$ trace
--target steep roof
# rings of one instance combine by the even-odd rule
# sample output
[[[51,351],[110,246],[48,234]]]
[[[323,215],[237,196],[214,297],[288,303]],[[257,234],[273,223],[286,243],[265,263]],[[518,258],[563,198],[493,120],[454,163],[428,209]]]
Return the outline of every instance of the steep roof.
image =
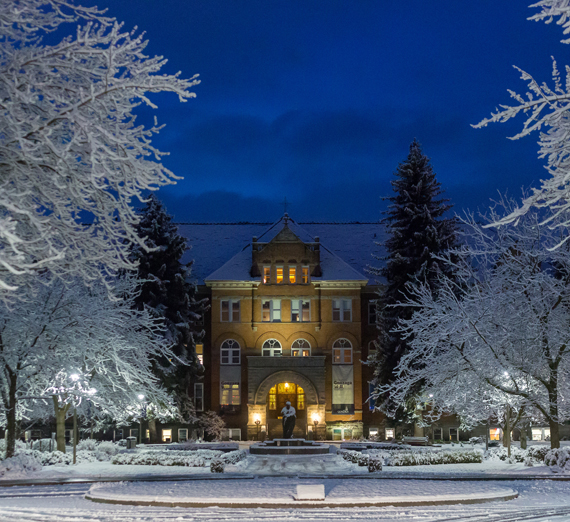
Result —
[[[201,284],[205,279],[228,280],[257,280],[249,275],[251,264],[251,240],[255,235],[260,242],[270,242],[283,228],[283,218],[274,223],[187,223],[178,225],[180,234],[187,238],[190,249],[183,257],[183,262],[194,260],[191,276]],[[362,222],[338,223],[325,223],[311,222],[297,223],[289,217],[288,228],[304,242],[313,242],[317,236],[321,240],[321,262],[324,280],[360,280],[371,279],[369,283],[374,283],[374,278],[367,275],[366,269],[369,265],[378,266],[382,263],[372,256],[384,256],[384,249],[374,243],[384,241],[385,233],[384,227],[378,223]]]

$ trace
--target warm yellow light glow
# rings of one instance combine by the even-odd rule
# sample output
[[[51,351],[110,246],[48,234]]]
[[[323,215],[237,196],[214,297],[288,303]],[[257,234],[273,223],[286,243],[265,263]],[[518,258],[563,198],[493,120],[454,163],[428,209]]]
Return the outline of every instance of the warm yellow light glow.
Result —
[[[261,418],[259,414],[256,414],[254,417],[254,423],[259,423],[261,422]]]
[[[313,423],[319,424],[320,420],[319,416],[315,415],[312,417]]]
[[[288,388],[289,387],[289,383],[285,383],[285,387]]]

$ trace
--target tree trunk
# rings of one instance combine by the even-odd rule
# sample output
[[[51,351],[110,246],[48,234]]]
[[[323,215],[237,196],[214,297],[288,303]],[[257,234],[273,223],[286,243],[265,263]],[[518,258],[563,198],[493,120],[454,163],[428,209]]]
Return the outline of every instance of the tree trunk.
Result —
[[[8,370],[9,378],[9,388],[8,407],[6,413],[7,428],[6,451],[6,458],[13,457],[15,452],[15,445],[17,425],[16,416],[16,411],[17,401],[16,397],[17,379],[16,374]]]
[[[53,401],[56,420],[56,430],[57,450],[66,453],[65,438],[65,425],[66,415],[69,408],[69,404],[65,405],[62,409],[59,405],[57,396],[52,396]]]
[[[158,436],[157,432],[156,419],[152,418],[151,417],[148,421],[149,430],[150,436],[150,444],[154,444],[158,443]]]
[[[558,388],[557,390],[558,376],[557,371],[551,370],[549,394],[549,414],[550,412],[549,420],[551,443],[551,449],[560,448],[560,442],[558,418]]]
[[[556,448],[560,448],[560,444],[559,425],[555,420],[551,419],[549,421],[550,430],[551,446],[552,449]],[[556,416],[555,419],[557,418]]]
[[[511,413],[510,406],[507,406],[506,411],[506,418],[504,439],[506,442],[507,449],[507,453],[509,458],[511,457],[511,418],[510,420]]]
[[[521,449],[526,450],[527,448],[527,423],[528,422],[524,421],[521,423],[520,434],[520,445]]]

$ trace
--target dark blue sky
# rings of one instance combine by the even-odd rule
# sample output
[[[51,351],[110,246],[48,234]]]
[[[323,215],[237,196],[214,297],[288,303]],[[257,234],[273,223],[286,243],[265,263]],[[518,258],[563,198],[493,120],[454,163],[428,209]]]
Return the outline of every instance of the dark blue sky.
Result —
[[[289,213],[298,220],[377,220],[383,207],[380,198],[391,193],[389,182],[399,162],[406,158],[411,140],[418,138],[456,210],[486,206],[499,190],[519,196],[521,187],[535,186],[546,173],[537,155],[537,136],[513,142],[506,138],[520,129],[523,120],[478,130],[469,126],[488,116],[499,103],[510,103],[507,87],[524,93],[527,88],[512,65],[517,65],[541,80],[550,80],[552,54],[563,68],[570,47],[560,43],[560,27],[528,21],[530,0],[480,0],[476,2],[445,0],[390,2],[379,0],[109,0],[98,3],[130,28],[136,25],[149,37],[149,54],[161,54],[168,58],[167,72],[181,71],[185,77],[199,72],[202,83],[194,89],[198,98],[180,105],[174,97],[160,97],[157,116],[166,126],[154,143],[171,154],[164,163],[184,180],[157,193],[178,221],[272,221],[281,216],[284,196],[290,202]]]

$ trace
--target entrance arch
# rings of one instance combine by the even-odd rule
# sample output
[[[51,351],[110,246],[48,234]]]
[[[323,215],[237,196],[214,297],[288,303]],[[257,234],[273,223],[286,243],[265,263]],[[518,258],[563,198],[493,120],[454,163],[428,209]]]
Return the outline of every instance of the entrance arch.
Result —
[[[307,405],[318,405],[318,394],[314,385],[306,376],[290,370],[276,372],[266,378],[259,386],[255,395],[255,405],[265,405],[266,410],[267,428],[269,439],[279,438],[283,437],[281,410],[285,404],[286,399],[290,401],[296,410],[296,422],[293,437],[298,438],[305,438],[307,434]]]
[[[307,404],[318,405],[319,403],[317,389],[311,381],[310,379],[300,373],[290,370],[286,370],[273,373],[264,379],[259,386],[255,394],[254,404],[259,405],[266,405],[269,391],[272,387],[282,382],[290,382],[302,387],[305,392],[305,396]]]

